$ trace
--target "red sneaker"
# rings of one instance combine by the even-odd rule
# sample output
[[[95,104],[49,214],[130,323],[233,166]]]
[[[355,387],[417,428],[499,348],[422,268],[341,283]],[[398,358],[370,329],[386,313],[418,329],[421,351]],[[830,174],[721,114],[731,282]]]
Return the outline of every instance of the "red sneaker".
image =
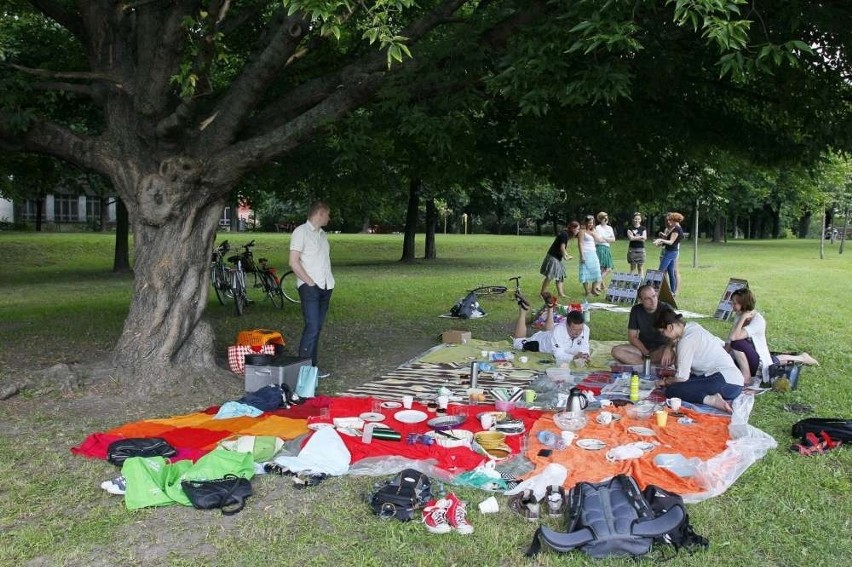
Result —
[[[447,514],[453,503],[449,499],[431,500],[422,511],[423,522],[430,533],[439,534],[445,534],[451,531],[452,527],[448,521]]]
[[[472,534],[474,530],[473,526],[466,520],[466,504],[457,497],[453,492],[447,495],[446,499],[452,503],[448,511],[449,523],[459,534],[464,535]]]

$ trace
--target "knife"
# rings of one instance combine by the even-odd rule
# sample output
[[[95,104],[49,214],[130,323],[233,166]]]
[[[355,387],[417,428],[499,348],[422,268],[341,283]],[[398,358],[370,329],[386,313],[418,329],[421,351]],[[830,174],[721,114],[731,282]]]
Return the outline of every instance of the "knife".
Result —
[[[437,433],[441,435],[450,439],[460,441],[461,439],[444,431],[440,430],[435,430],[436,432]]]

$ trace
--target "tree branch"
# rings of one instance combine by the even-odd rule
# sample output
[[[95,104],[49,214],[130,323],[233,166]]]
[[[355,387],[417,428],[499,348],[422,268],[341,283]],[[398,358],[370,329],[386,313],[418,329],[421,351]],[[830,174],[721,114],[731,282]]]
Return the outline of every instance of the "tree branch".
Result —
[[[108,176],[114,164],[109,144],[76,133],[53,122],[39,120],[35,122],[23,133],[13,125],[10,114],[0,112],[0,144],[5,148],[18,151],[26,151],[48,155],[67,161],[85,169],[90,169]]]
[[[65,28],[77,38],[82,41],[84,37],[84,28],[78,14],[68,10],[63,6],[51,0],[28,0],[31,5],[43,14]]]
[[[81,80],[107,82],[115,86],[120,90],[126,91],[126,88],[121,83],[118,78],[102,73],[81,71],[77,72],[67,71],[52,71],[44,69],[31,68],[16,64],[10,63],[6,63],[1,66],[9,67],[24,73],[39,77],[50,79],[58,79]]]

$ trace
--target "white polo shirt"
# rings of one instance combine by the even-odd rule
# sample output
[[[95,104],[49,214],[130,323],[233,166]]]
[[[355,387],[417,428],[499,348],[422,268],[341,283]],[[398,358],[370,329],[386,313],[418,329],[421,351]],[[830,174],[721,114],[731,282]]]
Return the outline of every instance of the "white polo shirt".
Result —
[[[327,237],[327,233],[320,227],[314,227],[309,220],[293,231],[290,243],[290,250],[299,252],[302,265],[307,273],[320,289],[334,289],[335,281],[331,271],[330,256],[330,248]],[[297,278],[297,286],[301,286],[304,282]]]

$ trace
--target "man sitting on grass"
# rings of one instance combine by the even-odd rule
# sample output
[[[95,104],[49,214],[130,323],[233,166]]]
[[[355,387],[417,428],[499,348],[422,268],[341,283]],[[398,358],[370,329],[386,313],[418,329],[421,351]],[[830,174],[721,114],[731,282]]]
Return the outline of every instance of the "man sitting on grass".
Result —
[[[672,309],[666,302],[660,302],[656,291],[651,284],[644,284],[636,291],[639,302],[631,308],[628,324],[628,338],[629,344],[616,345],[611,352],[612,357],[620,363],[630,365],[642,365],[645,357],[649,357],[653,364],[667,367],[674,362],[674,351],[668,340],[654,326],[656,318],[660,311],[664,309]]]
[[[549,293],[541,294],[545,300],[545,330],[537,331],[527,338],[527,328],[526,317],[529,306],[525,301],[519,301],[519,312],[513,336],[513,349],[535,352],[540,352],[552,354],[558,359],[568,359],[588,361],[590,356],[590,329],[584,322],[582,313],[577,311],[570,311],[562,322],[555,323],[553,312],[556,303],[554,299]]]

